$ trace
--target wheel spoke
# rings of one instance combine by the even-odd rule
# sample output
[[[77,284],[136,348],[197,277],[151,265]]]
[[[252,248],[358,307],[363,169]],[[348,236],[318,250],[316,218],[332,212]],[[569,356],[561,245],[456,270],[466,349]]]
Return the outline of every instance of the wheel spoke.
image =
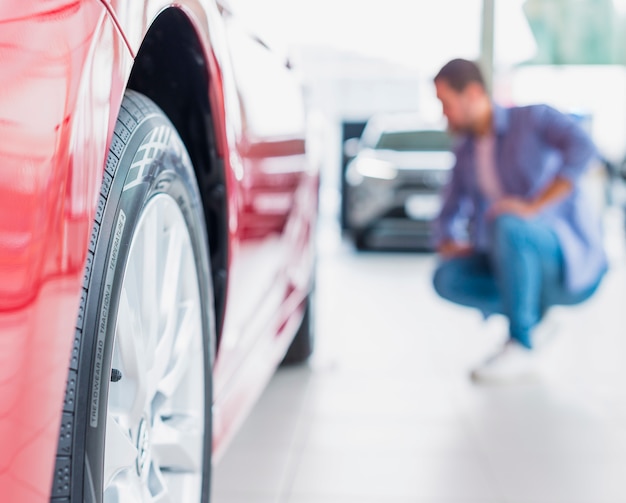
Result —
[[[172,397],[179,389],[180,385],[189,369],[189,363],[198,358],[202,348],[192,343],[198,340],[198,334],[202,331],[201,322],[199,315],[198,306],[187,303],[181,307],[181,323],[176,332],[175,343],[173,348],[162,347],[162,351],[169,351],[168,355],[169,363],[168,367],[159,382],[158,391],[167,398]]]
[[[103,499],[104,503],[139,503],[144,501],[143,494],[143,489],[141,480],[135,475],[129,473],[114,479],[110,485],[106,488]]]
[[[167,483],[163,474],[159,468],[153,463],[149,476],[148,486],[150,491],[149,503],[178,503],[185,500],[174,501],[171,496]]]
[[[150,374],[153,383],[159,383],[168,371],[174,359],[174,344],[180,333],[179,326],[182,311],[183,317],[185,309],[180,306],[180,294],[181,267],[184,260],[190,257],[182,257],[184,242],[182,233],[174,227],[170,229],[163,278],[163,288],[159,308],[159,313],[162,320],[161,326],[162,330],[155,349],[155,356]]]
[[[175,313],[180,295],[181,279],[181,270],[184,266],[183,257],[183,249],[185,245],[185,235],[176,227],[172,227],[168,233],[168,239],[163,276],[163,286],[159,309],[161,313],[167,317],[167,324],[172,318],[176,318]]]
[[[145,373],[145,361],[143,357],[140,357],[143,348],[139,347],[142,343],[140,334],[142,329],[141,324],[141,319],[137,316],[137,312],[130,303],[133,293],[128,291],[128,288],[122,288],[118,312],[116,330],[116,349],[121,362],[124,367],[125,375],[136,379],[140,376]]]
[[[137,261],[136,270],[140,272],[141,295],[139,299],[141,303],[141,316],[144,327],[148,354],[153,357],[155,351],[150,345],[155,344],[158,339],[159,327],[159,317],[154,308],[158,305],[159,289],[157,272],[159,268],[158,263],[158,256],[161,252],[159,246],[162,229],[162,216],[157,207],[153,217],[145,221],[142,226],[142,233],[139,240],[141,245],[135,256]],[[149,361],[147,365],[151,366],[153,362]]]
[[[107,417],[107,424],[105,446],[105,457],[106,461],[104,475],[105,488],[109,486],[114,478],[122,472],[135,472],[135,467],[137,456],[137,449],[129,435],[128,431],[118,424],[110,413]]]
[[[155,197],[145,206],[131,243],[119,301],[116,335],[112,360],[114,367],[121,371],[122,378],[109,386],[109,411],[107,421],[107,449],[105,453],[106,474],[110,485],[105,498],[106,503],[139,502],[160,503],[197,502],[200,498],[204,470],[205,420],[205,368],[201,297],[192,245],[183,215],[171,197],[160,195]]]
[[[116,340],[116,351],[113,364],[116,365],[116,360],[120,361],[123,383],[123,393],[112,393],[115,401],[111,401],[111,407],[124,409],[128,427],[138,423],[149,400],[149,389],[148,374],[146,366],[146,354],[142,332],[143,327],[137,311],[131,304],[127,288],[122,288],[118,316]],[[116,388],[120,387],[116,382]]]
[[[203,465],[203,454],[202,449],[204,433],[204,426],[200,417],[195,417],[188,415],[176,415],[156,422],[153,431],[153,447],[154,457],[160,465],[162,470],[177,473],[200,473]]]

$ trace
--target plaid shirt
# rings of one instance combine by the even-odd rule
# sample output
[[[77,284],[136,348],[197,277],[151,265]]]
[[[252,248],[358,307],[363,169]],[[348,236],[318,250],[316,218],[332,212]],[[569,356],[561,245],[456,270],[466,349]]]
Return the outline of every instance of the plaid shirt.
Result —
[[[571,292],[581,290],[591,285],[606,271],[607,261],[603,245],[601,218],[581,183],[582,175],[586,172],[597,153],[592,141],[573,118],[546,105],[504,108],[494,104],[495,166],[504,194],[530,199],[541,193],[556,176],[571,180],[574,189],[566,198],[544,208],[538,216],[554,230],[560,241],[564,259],[566,285]],[[436,240],[463,239],[466,233],[477,250],[487,251],[489,247],[488,221],[485,215],[489,205],[478,185],[476,171],[475,138],[469,135],[460,138],[455,149],[456,163],[450,180],[444,192],[444,202],[435,229]]]

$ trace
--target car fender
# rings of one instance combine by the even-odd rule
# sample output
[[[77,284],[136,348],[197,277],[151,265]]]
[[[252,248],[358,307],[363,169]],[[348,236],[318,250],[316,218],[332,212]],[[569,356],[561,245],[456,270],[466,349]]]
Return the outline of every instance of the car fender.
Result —
[[[3,47],[3,63],[0,69],[0,165],[3,169],[0,180],[0,407],[0,500],[30,503],[49,500],[40,488],[51,486],[68,363],[80,300],[82,275],[106,153],[111,117],[116,115],[116,105],[125,68],[129,66],[129,54],[101,4],[95,1],[41,1],[13,2],[0,9],[3,29],[0,33],[0,43]]]

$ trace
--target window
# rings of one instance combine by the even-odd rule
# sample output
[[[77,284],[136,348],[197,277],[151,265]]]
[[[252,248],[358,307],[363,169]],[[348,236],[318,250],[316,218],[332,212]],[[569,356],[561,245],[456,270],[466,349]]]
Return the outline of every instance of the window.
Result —
[[[524,11],[537,44],[536,56],[528,63],[558,65],[585,64],[626,64],[625,44],[626,18],[626,2],[622,0],[527,0],[524,5]]]

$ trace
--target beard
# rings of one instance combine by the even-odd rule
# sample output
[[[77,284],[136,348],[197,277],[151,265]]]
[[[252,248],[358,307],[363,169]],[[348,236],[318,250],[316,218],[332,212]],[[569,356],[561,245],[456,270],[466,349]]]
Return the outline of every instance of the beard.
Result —
[[[467,124],[452,124],[448,121],[447,129],[448,133],[455,136],[460,135],[465,135],[473,133],[473,129],[471,125]]]

